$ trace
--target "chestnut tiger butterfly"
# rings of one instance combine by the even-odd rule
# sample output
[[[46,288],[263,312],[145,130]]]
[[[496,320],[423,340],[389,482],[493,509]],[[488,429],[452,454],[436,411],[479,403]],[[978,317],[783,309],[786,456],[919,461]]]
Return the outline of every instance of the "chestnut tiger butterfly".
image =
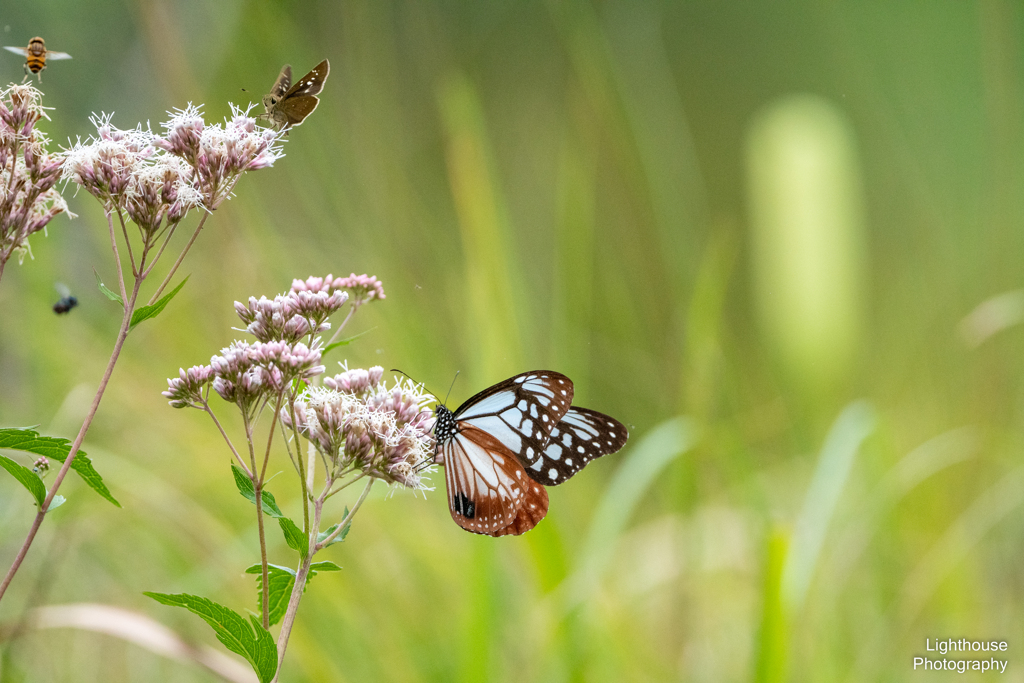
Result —
[[[555,486],[568,480],[594,458],[619,451],[629,438],[626,428],[617,420],[593,410],[572,406],[573,384],[567,376],[552,371],[536,370],[517,375],[477,393],[453,412],[442,404],[437,405],[435,429],[436,451],[435,460],[444,465],[449,508],[454,521],[466,531],[493,536],[518,535],[530,530],[544,518],[548,510],[548,497],[545,486]]]

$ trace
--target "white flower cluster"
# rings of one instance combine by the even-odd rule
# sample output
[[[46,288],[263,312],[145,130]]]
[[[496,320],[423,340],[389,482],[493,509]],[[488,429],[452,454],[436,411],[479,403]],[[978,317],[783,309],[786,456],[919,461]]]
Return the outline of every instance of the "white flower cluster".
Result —
[[[432,411],[426,406],[434,400],[422,387],[404,379],[397,379],[392,387],[381,381],[383,368],[375,367],[368,370],[360,369],[348,370],[325,383],[337,388],[310,387],[290,406],[281,409],[281,419],[288,428],[295,426],[340,471],[354,469],[384,481],[415,489],[427,488],[419,473],[432,462],[434,455],[434,442],[431,432],[434,420]]]
[[[199,107],[190,104],[184,109],[170,112],[170,119],[162,124],[166,134],[161,136],[140,125],[133,129],[121,130],[111,125],[111,115],[104,114],[91,118],[98,132],[85,141],[79,140],[64,152],[63,178],[81,186],[102,201],[109,210],[124,210],[147,236],[181,221],[190,210],[201,207],[212,210],[229,197],[236,180],[246,171],[266,168],[283,155],[278,131],[257,125],[256,120],[232,104],[232,117],[221,124],[206,124]]]

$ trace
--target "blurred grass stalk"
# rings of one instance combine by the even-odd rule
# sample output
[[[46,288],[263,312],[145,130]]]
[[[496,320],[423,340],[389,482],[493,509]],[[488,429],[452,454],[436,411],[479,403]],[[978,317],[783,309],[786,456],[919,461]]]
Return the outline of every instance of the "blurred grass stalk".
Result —
[[[862,295],[865,277],[865,233],[862,190],[853,129],[838,108],[818,96],[793,95],[779,101],[757,116],[751,125],[747,143],[748,200],[751,226],[754,297],[764,330],[787,377],[796,384],[806,400],[811,403],[828,394],[849,377],[862,334]]]
[[[786,666],[790,627],[802,609],[819,561],[827,532],[858,452],[866,438],[874,431],[876,420],[873,408],[866,401],[856,401],[843,410],[828,433],[792,534],[781,528],[773,531],[769,537],[765,575],[763,612],[756,669],[756,681],[765,682],[786,681]]]
[[[473,85],[463,75],[454,75],[443,84],[440,93],[440,105],[447,136],[447,162],[451,189],[461,233],[466,277],[464,290],[468,298],[469,314],[466,318],[467,338],[470,344],[471,379],[474,383],[495,381],[520,370],[522,347],[517,312],[516,279],[513,273],[515,259],[512,255],[508,215],[495,180],[481,103]]]

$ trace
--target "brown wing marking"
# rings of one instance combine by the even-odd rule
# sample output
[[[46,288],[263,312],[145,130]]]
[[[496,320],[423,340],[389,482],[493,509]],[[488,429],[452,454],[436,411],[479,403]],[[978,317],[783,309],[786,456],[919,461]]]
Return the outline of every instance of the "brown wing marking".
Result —
[[[276,110],[284,116],[288,125],[293,126],[298,125],[316,109],[319,103],[318,97],[313,96],[288,96],[277,104]]]
[[[530,479],[527,483],[527,488],[523,502],[516,516],[508,526],[488,534],[495,537],[507,535],[520,535],[534,528],[548,513],[549,500],[546,488]]]
[[[517,524],[517,517],[525,499],[535,484],[525,473],[515,457],[501,442],[482,430],[460,424],[459,433],[446,444],[442,453],[444,461],[449,507],[452,518],[459,526],[474,533],[492,535]],[[546,495],[543,506],[546,512]]]

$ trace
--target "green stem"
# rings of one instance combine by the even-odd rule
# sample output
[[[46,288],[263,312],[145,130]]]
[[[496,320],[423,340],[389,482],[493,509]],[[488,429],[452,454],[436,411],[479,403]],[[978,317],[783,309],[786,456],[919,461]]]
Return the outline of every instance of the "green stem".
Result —
[[[247,412],[243,411],[244,424],[249,448],[251,466],[250,479],[254,486],[256,510],[261,556],[262,588],[262,624],[265,629],[269,629],[269,576],[268,561],[262,505],[262,489],[263,481],[256,476],[257,468],[252,436],[252,426]]]
[[[375,481],[372,477],[368,482],[356,503],[331,535],[320,544],[316,541],[322,514],[322,510],[325,500],[323,495],[315,501],[313,527],[310,531],[308,550],[300,565],[282,624],[278,639],[278,671],[273,682],[278,681],[286,650],[297,612],[298,606],[305,588],[314,555],[339,533],[350,522],[365,500]]]

